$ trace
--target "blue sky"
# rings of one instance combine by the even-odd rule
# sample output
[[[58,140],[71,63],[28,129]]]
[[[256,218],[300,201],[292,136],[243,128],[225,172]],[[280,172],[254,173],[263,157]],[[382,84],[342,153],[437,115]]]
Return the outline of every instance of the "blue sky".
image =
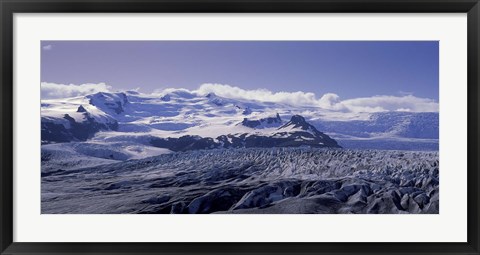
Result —
[[[383,95],[401,96],[410,94],[418,97],[438,100],[439,82],[439,46],[437,41],[420,42],[381,41],[383,42],[354,41],[167,41],[42,41],[41,81],[60,84],[106,83],[116,89],[132,89],[139,88],[143,93],[170,87],[176,88],[197,89],[201,84],[208,83],[226,84],[249,90],[261,88],[276,92],[281,91],[293,92],[297,91],[312,92],[319,96],[328,93],[334,93],[345,99]]]

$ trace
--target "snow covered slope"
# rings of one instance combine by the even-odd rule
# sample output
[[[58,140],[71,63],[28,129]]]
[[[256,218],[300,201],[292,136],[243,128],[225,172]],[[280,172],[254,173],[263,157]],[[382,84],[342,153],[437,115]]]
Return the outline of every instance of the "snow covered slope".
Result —
[[[41,155],[41,165],[42,175],[54,171],[67,171],[82,168],[95,166],[128,160],[150,157],[167,153],[171,153],[171,151],[166,149],[140,145],[134,142],[120,142],[104,143],[82,142],[73,142],[69,143],[46,144],[42,146]]]
[[[331,147],[374,149],[438,150],[438,113],[383,112],[379,113],[345,113],[329,110],[319,107],[295,106],[279,103],[234,99],[221,97],[213,93],[203,94],[182,89],[167,89],[158,94],[144,94],[132,91],[113,93],[101,92],[81,97],[50,100],[42,100],[42,144],[69,142],[118,143],[126,143],[146,147],[154,145],[159,147],[162,140],[186,139],[200,139],[203,145],[191,148],[241,147],[232,140],[241,144],[248,143],[247,139],[256,140],[251,146],[267,147],[273,138],[292,138],[290,143],[273,143],[277,146],[302,146],[300,145]],[[305,129],[300,126],[294,132],[288,131],[288,122],[298,114],[310,128]]]
[[[368,119],[361,120],[343,121],[318,119],[310,120],[314,125],[336,139],[342,147],[361,149],[383,149],[406,150],[438,150],[439,128],[439,114],[434,112],[423,112],[419,113],[403,112],[384,112],[380,113],[371,113]]]

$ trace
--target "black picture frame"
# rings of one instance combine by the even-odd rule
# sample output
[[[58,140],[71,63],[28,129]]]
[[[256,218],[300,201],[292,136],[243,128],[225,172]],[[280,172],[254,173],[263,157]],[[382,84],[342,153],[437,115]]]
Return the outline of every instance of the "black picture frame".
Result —
[[[0,0],[1,16],[1,52],[0,73],[1,81],[0,92],[1,98],[0,109],[0,160],[1,164],[0,175],[1,186],[0,197],[0,254],[7,254],[371,254],[375,253],[396,254],[480,254],[479,243],[479,197],[480,191],[479,166],[480,159],[479,154],[479,85],[480,5],[479,0],[321,0],[146,0],[137,1],[131,0]],[[167,12],[199,13],[203,12],[220,13],[301,13],[322,12],[345,13],[360,12],[373,13],[380,12],[385,13],[422,12],[468,13],[468,172],[468,225],[467,242],[463,243],[25,243],[13,242],[13,146],[13,92],[13,14],[18,13],[75,13],[88,12],[103,13],[116,12],[123,13],[134,12],[138,13]]]

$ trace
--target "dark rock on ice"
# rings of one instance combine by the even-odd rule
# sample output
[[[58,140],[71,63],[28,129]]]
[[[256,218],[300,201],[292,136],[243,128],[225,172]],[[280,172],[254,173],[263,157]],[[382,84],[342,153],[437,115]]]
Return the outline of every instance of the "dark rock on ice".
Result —
[[[77,110],[77,112],[82,113],[87,112],[87,110],[81,105],[80,105]]]
[[[270,117],[253,120],[246,118],[245,117],[241,123],[241,125],[252,128],[258,128],[275,127],[279,127],[282,123],[281,116],[277,113],[275,117]],[[244,110],[244,114],[250,114],[245,112]]]

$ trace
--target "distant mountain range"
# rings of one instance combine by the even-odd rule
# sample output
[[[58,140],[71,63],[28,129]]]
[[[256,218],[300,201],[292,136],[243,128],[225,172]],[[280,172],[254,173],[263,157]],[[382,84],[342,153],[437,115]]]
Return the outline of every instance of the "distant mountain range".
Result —
[[[326,110],[321,108],[292,106],[278,103],[241,100],[220,97],[212,93],[200,95],[185,90],[179,89],[156,95],[141,94],[134,91],[112,93],[102,92],[80,97],[46,100],[42,100],[41,110],[42,144],[50,144],[72,142],[76,143],[83,142],[128,147],[135,146],[139,148],[151,146],[176,151],[216,148],[265,147],[298,147],[302,146],[319,147],[377,149],[438,150],[438,140],[439,114],[434,112],[417,113],[407,112],[345,113]]]

